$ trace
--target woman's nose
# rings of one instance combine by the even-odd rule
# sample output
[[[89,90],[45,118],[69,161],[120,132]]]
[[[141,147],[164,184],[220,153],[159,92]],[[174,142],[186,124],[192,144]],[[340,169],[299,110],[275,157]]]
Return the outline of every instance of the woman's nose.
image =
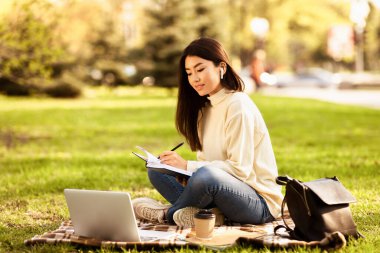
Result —
[[[200,81],[200,77],[198,75],[194,74],[193,77],[193,81],[195,82],[199,82]]]

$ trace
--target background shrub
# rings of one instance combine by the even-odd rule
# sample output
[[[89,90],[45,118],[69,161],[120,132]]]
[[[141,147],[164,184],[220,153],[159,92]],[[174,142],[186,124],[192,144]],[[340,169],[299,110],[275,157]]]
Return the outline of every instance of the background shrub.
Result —
[[[76,98],[81,96],[82,92],[82,90],[77,86],[72,84],[65,81],[58,81],[58,82],[50,86],[45,88],[44,91],[48,96],[56,98]]]
[[[2,93],[9,96],[30,96],[32,92],[33,87],[28,85],[23,85],[13,81],[5,77],[1,77],[0,80],[0,93]]]

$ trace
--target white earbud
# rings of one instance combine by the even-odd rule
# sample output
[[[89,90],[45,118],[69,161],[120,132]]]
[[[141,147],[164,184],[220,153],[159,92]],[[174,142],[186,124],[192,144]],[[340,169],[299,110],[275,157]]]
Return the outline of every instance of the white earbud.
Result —
[[[223,73],[224,75],[223,71],[223,68],[220,68],[220,78],[223,79]]]

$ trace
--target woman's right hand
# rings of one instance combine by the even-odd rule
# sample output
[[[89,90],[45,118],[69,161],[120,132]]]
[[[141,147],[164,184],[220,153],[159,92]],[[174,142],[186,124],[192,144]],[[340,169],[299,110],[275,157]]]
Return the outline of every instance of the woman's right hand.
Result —
[[[187,169],[187,160],[184,159],[174,151],[165,151],[159,156],[162,163],[178,168],[185,170]]]

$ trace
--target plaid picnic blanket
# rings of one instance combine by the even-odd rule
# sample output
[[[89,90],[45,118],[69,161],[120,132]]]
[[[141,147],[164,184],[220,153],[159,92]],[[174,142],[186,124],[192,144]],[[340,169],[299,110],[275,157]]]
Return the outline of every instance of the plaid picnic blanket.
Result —
[[[147,223],[138,220],[139,229],[176,232],[176,236],[169,239],[147,242],[126,242],[106,241],[75,235],[71,221],[63,222],[56,230],[39,235],[25,241],[25,245],[34,245],[42,243],[53,244],[68,244],[81,246],[100,247],[105,247],[144,250],[153,248],[157,249],[162,248],[185,247],[198,247],[202,246],[214,249],[223,249],[235,245],[251,245],[257,247],[282,248],[291,248],[299,246],[306,247],[335,248],[335,249],[344,247],[346,243],[344,236],[339,232],[332,234],[320,241],[308,242],[293,240],[286,235],[288,234],[274,235],[274,228],[278,225],[284,225],[283,220],[277,220],[273,222],[260,225],[243,225],[221,226],[215,227],[213,239],[205,241],[201,241],[195,237],[195,233],[192,228],[184,228],[173,225],[167,225]],[[294,226],[293,221],[289,218],[284,219],[288,225]]]

